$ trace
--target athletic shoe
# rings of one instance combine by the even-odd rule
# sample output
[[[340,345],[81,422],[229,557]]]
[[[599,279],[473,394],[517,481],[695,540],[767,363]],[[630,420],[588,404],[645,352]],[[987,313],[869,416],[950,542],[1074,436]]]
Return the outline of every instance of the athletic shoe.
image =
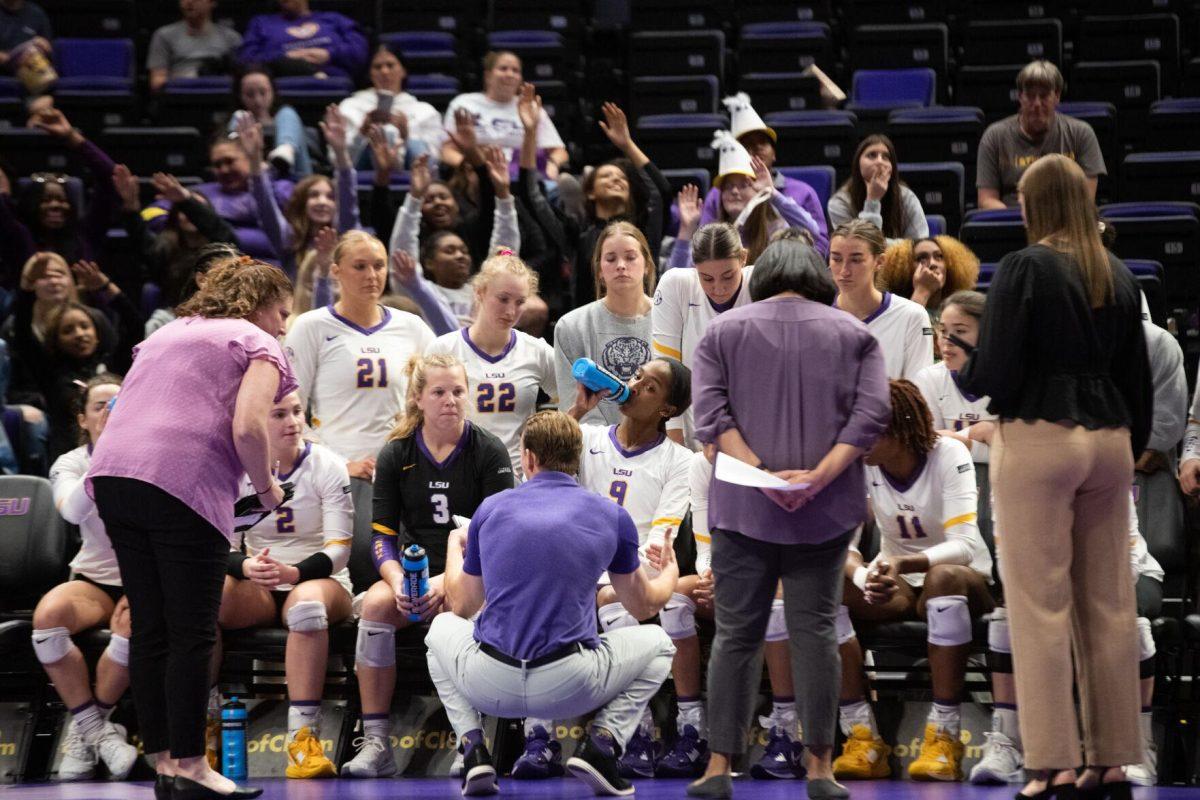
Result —
[[[455,757],[451,765],[449,772],[449,776],[455,778],[461,778],[465,770],[465,757],[463,753],[461,745],[455,750]]]
[[[524,753],[514,763],[511,773],[512,778],[520,780],[540,779],[563,776],[564,770],[561,761],[561,745],[551,737],[544,727],[537,725],[526,738]]]
[[[105,729],[96,745],[97,755],[104,764],[113,780],[124,780],[132,769],[138,757],[138,752],[136,747],[127,741],[127,732],[124,726],[110,722],[105,722]]]
[[[337,768],[325,754],[318,738],[312,732],[308,726],[303,726],[298,730],[293,738],[287,745],[289,763],[285,771],[286,777],[292,779],[313,779],[337,777]]]
[[[356,755],[342,767],[341,773],[342,777],[359,778],[392,777],[397,771],[395,760],[387,740],[375,735],[367,734],[352,740],[352,746],[358,749]]]
[[[499,790],[496,770],[485,745],[481,743],[471,748],[464,757],[464,773],[462,778],[461,791],[463,796],[475,796],[496,794]]]
[[[657,758],[657,746],[651,736],[643,731],[640,725],[629,741],[624,752],[619,759],[619,774],[626,778],[654,778]]]
[[[94,777],[98,757],[96,748],[83,740],[73,719],[69,724],[63,744],[64,754],[58,770],[58,781],[73,781],[88,780]]]
[[[995,731],[984,731],[985,740],[980,759],[969,774],[969,782],[977,785],[992,784],[1020,783],[1024,782],[1022,754],[1005,734]]]
[[[634,794],[635,788],[622,776],[620,762],[617,756],[606,753],[593,743],[590,736],[585,736],[584,740],[571,758],[567,760],[566,768],[572,775],[588,784],[596,795],[615,796],[626,796]]]
[[[844,742],[842,754],[832,763],[835,778],[861,780],[884,778],[890,776],[890,766],[888,762],[888,748],[881,738],[873,734],[866,725],[857,724],[852,727],[850,737]]]
[[[949,734],[932,722],[927,722],[925,729],[924,738],[918,758],[909,764],[908,771],[909,777],[916,781],[933,781],[956,782],[962,781],[963,777],[961,766],[965,748],[960,739]]]
[[[1128,781],[1134,785],[1149,787],[1157,785],[1157,744],[1151,739],[1146,739],[1144,743],[1145,759],[1141,764],[1126,766],[1124,771]]]
[[[710,754],[706,739],[701,739],[696,728],[690,725],[685,725],[683,730],[676,739],[671,749],[658,763],[655,770],[655,777],[672,778],[695,778],[702,774],[708,763]]]
[[[780,780],[801,779],[805,777],[806,771],[802,764],[803,743],[792,740],[785,729],[779,726],[772,726],[769,731],[769,739],[763,756],[750,770],[752,778],[760,780]]]

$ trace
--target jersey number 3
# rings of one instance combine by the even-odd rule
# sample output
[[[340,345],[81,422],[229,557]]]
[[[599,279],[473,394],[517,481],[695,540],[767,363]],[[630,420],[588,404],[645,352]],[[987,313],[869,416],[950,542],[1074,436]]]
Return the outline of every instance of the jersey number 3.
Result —
[[[449,510],[447,494],[435,494],[430,497],[433,508],[433,521],[437,524],[445,524],[451,522],[451,515]]]
[[[388,384],[387,366],[384,358],[375,359],[367,358],[360,358],[357,362],[357,388],[386,388]]]
[[[480,383],[478,387],[477,406],[479,413],[510,412],[516,411],[516,389],[513,383],[503,383],[496,385],[489,383]]]

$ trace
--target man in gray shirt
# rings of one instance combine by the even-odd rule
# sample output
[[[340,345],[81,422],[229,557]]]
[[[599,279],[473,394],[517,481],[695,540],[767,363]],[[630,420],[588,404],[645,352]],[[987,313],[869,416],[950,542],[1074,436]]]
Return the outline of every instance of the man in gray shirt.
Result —
[[[151,92],[158,92],[169,78],[188,78],[203,74],[228,74],[232,58],[242,41],[241,34],[229,27],[214,24],[212,14],[217,0],[180,0],[181,21],[164,26],[155,31],[150,42],[147,59]]]
[[[977,155],[977,204],[980,209],[997,209],[1017,206],[1017,185],[1025,170],[1041,156],[1053,153],[1063,154],[1077,162],[1086,174],[1094,197],[1099,176],[1108,174],[1094,130],[1085,122],[1056,112],[1064,86],[1062,74],[1050,61],[1038,60],[1027,64],[1017,76],[1019,113],[989,125],[982,138]]]

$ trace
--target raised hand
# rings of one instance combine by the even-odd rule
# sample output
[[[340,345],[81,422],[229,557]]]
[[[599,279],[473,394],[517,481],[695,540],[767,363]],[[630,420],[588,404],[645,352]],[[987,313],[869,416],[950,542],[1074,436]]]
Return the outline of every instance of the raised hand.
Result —
[[[173,204],[182,202],[190,197],[190,193],[174,175],[160,172],[154,174],[151,179],[153,186],[162,197]]]
[[[757,156],[753,156],[751,160],[755,175],[752,184],[755,191],[760,192],[774,188],[774,183],[769,170],[762,159]]]
[[[632,139],[627,118],[623,110],[613,102],[605,102],[601,109],[606,119],[599,121],[599,126],[613,145],[624,153],[632,147]]]
[[[80,260],[71,265],[71,270],[79,286],[84,290],[90,292],[100,291],[110,284],[109,278],[100,270],[97,262]]]
[[[37,128],[59,138],[67,138],[75,131],[61,110],[54,108],[40,110],[29,122],[29,126]]]
[[[510,182],[508,162],[500,148],[488,146],[482,149],[489,176],[491,180],[497,197],[502,199],[510,196]]]
[[[324,226],[314,236],[313,243],[316,255],[315,264],[316,275],[322,278],[327,277],[333,262],[333,256],[338,240],[338,233],[332,226]]]
[[[238,118],[236,128],[239,140],[247,155],[252,173],[259,174],[262,169],[264,146],[264,138],[261,124],[249,114],[241,114]]]
[[[890,162],[882,161],[877,163],[869,178],[864,174],[864,179],[867,183],[866,187],[868,199],[876,201],[881,200],[887,191],[892,171]]]
[[[679,215],[679,239],[689,239],[698,227],[702,211],[702,202],[699,195],[699,188],[693,184],[688,184],[681,189],[677,196],[677,203]]]
[[[417,281],[417,265],[411,254],[402,249],[396,249],[392,255],[392,274],[396,281],[403,287],[410,287]]]
[[[133,175],[126,165],[120,163],[114,167],[112,178],[114,188],[121,200],[124,208],[129,211],[138,211],[140,207],[140,189],[137,177]]]
[[[389,175],[395,172],[399,172],[402,161],[401,151],[405,145],[399,144],[394,147],[388,143],[386,132],[379,124],[370,124],[365,126],[365,134],[370,147],[377,177],[381,175]]]
[[[432,176],[429,164],[428,154],[423,154],[414,161],[410,173],[410,185],[409,194],[419,199],[423,198],[432,180]]]
[[[349,159],[347,147],[347,135],[345,121],[336,104],[329,104],[326,108],[323,119],[318,123],[323,137],[334,153],[335,159],[340,167],[349,166]]]
[[[455,111],[454,119],[455,123],[454,130],[448,132],[451,138],[464,154],[473,150],[478,145],[474,119],[470,112],[464,108],[460,108]]]
[[[542,100],[536,93],[534,85],[530,83],[523,83],[518,98],[518,115],[526,131],[536,131],[540,122],[542,110]]]

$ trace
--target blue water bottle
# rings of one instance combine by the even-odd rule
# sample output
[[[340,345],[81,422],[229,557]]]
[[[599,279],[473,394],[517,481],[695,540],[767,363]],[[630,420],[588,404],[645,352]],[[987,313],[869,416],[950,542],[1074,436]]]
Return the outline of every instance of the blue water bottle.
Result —
[[[631,396],[629,387],[611,372],[597,364],[589,358],[581,357],[575,361],[572,367],[572,374],[576,381],[582,384],[590,390],[596,392],[607,390],[609,394],[608,399],[619,404],[625,403]]]
[[[222,774],[233,781],[246,781],[248,776],[246,732],[247,734],[247,707],[234,696],[221,707]]]
[[[414,603],[428,592],[429,572],[429,562],[425,549],[414,543],[404,551],[402,561],[406,592],[410,600]],[[409,621],[419,621],[421,615],[414,613],[409,613]]]

